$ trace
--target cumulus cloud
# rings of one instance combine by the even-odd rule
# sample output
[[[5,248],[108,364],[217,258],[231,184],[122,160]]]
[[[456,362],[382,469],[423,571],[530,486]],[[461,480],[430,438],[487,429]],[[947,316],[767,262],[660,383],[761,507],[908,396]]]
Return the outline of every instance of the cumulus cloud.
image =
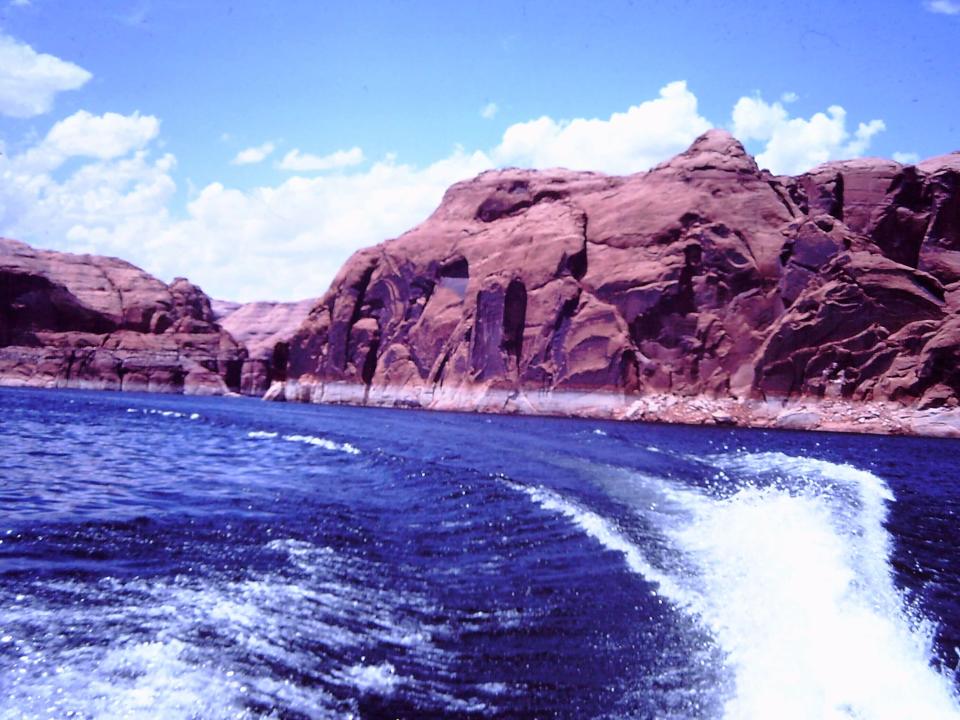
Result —
[[[258,164],[268,157],[275,150],[275,146],[273,142],[267,142],[260,145],[247,148],[238,152],[231,162],[233,165],[241,165]]]
[[[892,158],[897,162],[901,164],[908,165],[919,163],[920,158],[918,154],[914,152],[893,152]]]
[[[98,116],[82,110],[54,124],[43,140],[16,158],[13,166],[21,171],[28,170],[35,173],[49,172],[59,167],[70,158],[74,157],[107,160],[118,158],[145,147],[159,135],[160,123],[157,117],[136,113],[125,115],[110,112]]]
[[[769,104],[758,97],[742,97],[737,101],[732,112],[733,134],[743,142],[754,140],[769,140],[777,129],[788,121],[789,114],[780,102]]]
[[[955,0],[929,0],[924,3],[927,10],[933,13],[951,15],[960,15],[960,3]]]
[[[189,193],[193,200],[178,214],[170,210],[177,194],[175,157],[158,150],[160,122],[153,116],[77,113],[57,123],[34,146],[13,157],[0,156],[0,234],[47,247],[122,256],[166,280],[185,274],[214,296],[229,299],[294,299],[322,295],[341,264],[357,249],[396,236],[428,217],[449,185],[497,165],[564,166],[622,173],[644,170],[688,146],[696,136],[713,125],[698,110],[696,97],[682,81],[665,86],[655,97],[607,118],[557,120],[546,117],[506,127],[499,143],[488,151],[457,148],[432,164],[412,165],[389,155],[360,168],[364,152],[358,147],[318,157],[293,149],[278,164],[296,174],[279,183],[241,190],[216,181]],[[845,110],[837,106],[807,118],[793,118],[783,104],[748,96],[734,105],[732,125],[736,134],[760,148],[759,162],[778,172],[803,171],[825,159],[862,153],[884,125],[877,119],[848,130]],[[66,164],[68,157],[83,158]]]
[[[62,157],[88,157],[106,160],[126,155],[134,150],[142,148],[159,135],[160,121],[152,115],[141,116],[138,111],[128,116],[110,112],[98,116],[82,110],[54,124],[40,147]]]
[[[167,224],[163,232],[150,238],[145,249],[157,271],[169,276],[187,273],[213,295],[230,299],[280,298],[291,299],[321,295],[346,258],[358,248],[398,235],[425,218],[435,209],[449,184],[473,176],[492,165],[483,152],[470,153],[458,148],[445,158],[420,169],[387,156],[362,172],[311,177],[292,177],[276,186],[263,186],[244,191],[212,182],[187,207],[187,218]]]
[[[90,80],[91,73],[77,65],[48,54],[38,53],[30,46],[0,33],[0,114],[21,118],[33,117],[47,112],[52,108],[55,96],[60,92],[77,89]]]
[[[301,153],[299,149],[294,149],[288,152],[279,163],[280,169],[296,172],[305,172],[324,171],[348,167],[360,164],[364,161],[364,155],[362,149],[358,147],[354,147],[348,150],[339,150],[327,155],[322,156],[306,153]]]
[[[613,114],[607,119],[591,119],[555,120],[547,116],[510,126],[505,132],[501,143],[492,153],[498,163],[542,168],[560,166],[575,169],[597,170],[610,173],[625,174],[643,170],[685,149],[695,137],[711,127],[711,123],[698,112],[697,99],[682,80],[668,84],[660,90],[658,97],[631,107],[626,112]]]
[[[481,108],[480,113],[481,117],[485,119],[491,119],[495,117],[499,109],[497,103],[493,102],[489,102]]]
[[[797,174],[828,160],[861,156],[867,151],[874,136],[885,129],[884,121],[877,119],[859,124],[852,133],[847,127],[847,112],[839,105],[830,106],[826,112],[817,112],[809,118],[792,117],[780,102],[769,103],[758,97],[742,97],[735,104],[732,115],[732,133],[743,141],[760,141],[764,143],[762,151],[755,156],[759,165],[779,174]]]

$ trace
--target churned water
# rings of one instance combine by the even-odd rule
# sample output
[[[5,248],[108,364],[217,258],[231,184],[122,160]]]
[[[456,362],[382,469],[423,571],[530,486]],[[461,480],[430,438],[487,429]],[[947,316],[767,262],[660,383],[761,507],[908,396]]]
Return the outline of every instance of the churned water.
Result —
[[[260,403],[256,401],[3,389],[0,402],[0,718],[753,718],[960,719],[956,670],[960,656],[960,444],[954,441],[712,429]]]

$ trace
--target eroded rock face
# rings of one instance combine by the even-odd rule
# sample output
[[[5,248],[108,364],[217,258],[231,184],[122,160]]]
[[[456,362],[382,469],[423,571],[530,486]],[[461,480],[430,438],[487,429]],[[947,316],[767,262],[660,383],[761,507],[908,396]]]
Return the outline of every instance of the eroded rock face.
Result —
[[[217,394],[240,390],[241,369],[247,353],[214,320],[209,298],[197,287],[180,277],[168,286],[133,265],[114,258],[43,251],[17,241],[0,239],[0,384],[29,386]]]
[[[882,399],[933,405],[958,403],[960,344],[957,322],[960,274],[960,156],[944,156],[913,167],[879,159],[828,163],[794,179],[764,172],[729,134],[710,130],[682,154],[648,172],[622,178],[570,171],[499,170],[452,186],[431,218],[404,235],[353,255],[290,342],[287,398],[474,408],[491,398],[560,390],[732,398],[798,396]]]
[[[262,395],[273,383],[285,381],[289,351],[289,341],[315,304],[316,298],[295,302],[252,302],[244,304],[219,301],[213,303],[214,315],[222,327],[247,350],[247,358],[243,365],[240,387],[242,393],[250,395]]]

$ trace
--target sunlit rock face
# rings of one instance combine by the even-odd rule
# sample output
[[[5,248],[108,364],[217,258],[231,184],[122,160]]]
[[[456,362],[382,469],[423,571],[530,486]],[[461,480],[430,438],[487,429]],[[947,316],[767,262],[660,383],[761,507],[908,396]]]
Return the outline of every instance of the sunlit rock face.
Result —
[[[21,242],[0,238],[0,384],[9,385],[208,394],[221,394],[239,390],[246,350],[215,322],[209,299],[198,287],[179,277],[169,286],[138,268],[115,258],[37,250]]]
[[[929,406],[956,405],[960,378],[960,156],[949,155],[912,166],[871,159],[828,163],[798,177],[777,177],[762,169],[731,135],[714,129],[697,139],[687,151],[645,173],[622,177],[561,170],[496,170],[450,187],[434,215],[402,236],[354,254],[290,341],[285,391],[272,393],[292,399],[479,409],[521,395],[604,391],[639,397],[652,394],[722,398],[812,397],[893,400]]]
[[[302,323],[317,299],[310,299],[297,302],[261,302],[237,303],[214,300],[212,304],[214,314],[221,326],[247,350],[247,357],[243,365],[240,385],[242,393],[250,395],[262,395],[273,383],[285,381],[290,339]]]

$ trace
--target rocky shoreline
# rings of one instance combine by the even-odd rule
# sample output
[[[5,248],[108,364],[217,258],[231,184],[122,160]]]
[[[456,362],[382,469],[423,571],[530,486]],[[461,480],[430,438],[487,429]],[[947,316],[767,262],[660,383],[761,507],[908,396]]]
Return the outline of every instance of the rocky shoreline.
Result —
[[[921,409],[887,401],[851,401],[840,398],[789,398],[749,399],[694,397],[660,394],[639,396],[598,390],[593,392],[511,390],[480,388],[449,390],[424,388],[419,392],[411,392],[409,388],[370,388],[363,384],[336,382],[323,383],[287,381],[274,383],[264,396],[264,400],[437,411],[527,415],[728,427],[960,438],[960,406]]]

